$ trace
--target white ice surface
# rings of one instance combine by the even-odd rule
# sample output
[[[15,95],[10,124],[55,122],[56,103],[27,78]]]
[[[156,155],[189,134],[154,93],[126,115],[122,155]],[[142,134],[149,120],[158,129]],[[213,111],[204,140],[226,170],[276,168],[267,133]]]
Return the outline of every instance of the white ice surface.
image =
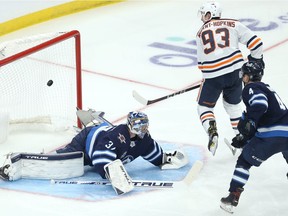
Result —
[[[145,193],[134,197],[120,197],[114,200],[98,202],[65,199],[0,189],[1,215],[6,215],[79,216],[111,215],[142,216],[186,216],[190,215],[201,216],[228,215],[219,208],[219,200],[226,195],[237,158],[233,157],[224,143],[224,137],[231,139],[233,134],[220,99],[215,109],[220,137],[219,147],[214,158],[206,149],[207,138],[198,118],[196,107],[197,91],[186,93],[148,107],[143,107],[133,99],[131,91],[135,89],[144,96],[151,99],[168,94],[185,87],[201,78],[201,74],[197,67],[166,67],[153,64],[148,59],[154,55],[177,53],[173,51],[157,49],[147,45],[158,42],[192,48],[187,42],[195,39],[195,35],[201,24],[196,14],[201,1],[184,0],[180,1],[175,0],[135,1],[135,0],[94,9],[60,18],[23,29],[0,38],[3,41],[29,35],[53,31],[61,31],[77,29],[81,32],[82,46],[82,55],[84,108],[92,107],[106,112],[106,117],[115,123],[124,122],[124,117],[130,110],[141,109],[148,114],[150,121],[150,132],[155,139],[202,146],[205,154],[204,168],[188,190],[174,190]],[[252,18],[261,22],[256,26],[269,26],[272,22],[277,24],[277,28],[256,32],[263,40],[265,48],[264,57],[266,68],[263,81],[269,83],[288,105],[287,81],[288,17],[288,1],[253,1],[223,1],[223,17],[240,18]],[[250,178],[234,215],[261,216],[287,216],[288,209],[287,200],[288,182],[286,178],[287,166],[281,155],[275,155],[258,168],[252,168]],[[69,142],[71,134],[64,137],[59,134],[51,136],[47,134],[43,137],[30,137],[31,141],[24,141],[13,133],[5,144],[0,144],[1,155],[11,151],[27,151],[38,152],[42,150],[49,151],[57,146]],[[169,37],[180,37],[184,39],[180,42],[168,40]],[[180,64],[185,63],[185,59],[171,59]],[[50,136],[48,144],[46,136]]]

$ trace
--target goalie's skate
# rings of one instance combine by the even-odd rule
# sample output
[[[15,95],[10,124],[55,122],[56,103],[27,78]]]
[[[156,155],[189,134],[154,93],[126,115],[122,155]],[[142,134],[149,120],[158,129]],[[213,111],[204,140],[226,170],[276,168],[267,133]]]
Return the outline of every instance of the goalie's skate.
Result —
[[[81,122],[85,127],[90,126],[96,126],[103,122],[104,121],[99,121],[99,117],[103,117],[105,113],[103,112],[97,112],[94,110],[90,109],[87,111],[82,110],[78,109],[77,110],[76,114],[78,118],[79,118]]]
[[[0,167],[0,178],[6,181],[9,181],[9,177],[8,173],[10,165],[8,164],[4,165],[6,166]]]
[[[244,189],[242,188],[237,188],[236,192],[230,192],[230,194],[226,197],[224,197],[221,199],[220,208],[231,214],[234,213],[234,209],[238,204],[240,196]]]
[[[211,152],[213,156],[215,155],[218,145],[218,135],[217,131],[216,122],[215,120],[211,120],[209,123],[210,126],[208,130],[209,139],[208,146],[209,151]]]

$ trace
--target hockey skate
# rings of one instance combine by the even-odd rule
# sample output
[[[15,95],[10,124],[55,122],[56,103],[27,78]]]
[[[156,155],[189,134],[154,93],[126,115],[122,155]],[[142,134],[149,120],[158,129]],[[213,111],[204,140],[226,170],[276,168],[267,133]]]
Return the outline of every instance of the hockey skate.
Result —
[[[241,193],[245,190],[242,188],[238,188],[237,187],[236,192],[230,192],[230,194],[226,197],[221,198],[221,201],[220,208],[231,214],[234,213],[234,206],[235,208],[238,204]]]
[[[94,110],[90,109],[87,111],[82,110],[78,109],[77,110],[76,115],[80,120],[84,127],[92,126],[96,126],[102,123],[104,121],[99,120],[99,118],[103,117],[105,113],[103,112],[97,112]]]
[[[106,123],[110,126],[113,126],[113,124],[103,117],[105,113],[106,112],[96,111],[92,109],[88,109],[87,111],[82,110],[78,108],[76,114],[79,119],[83,125],[84,127],[93,126],[97,126],[100,124],[105,122]]]
[[[9,181],[9,177],[8,173],[10,165],[8,164],[4,165],[6,166],[0,167],[0,178],[6,181]]]
[[[209,139],[208,148],[209,150],[212,154],[214,156],[216,152],[218,145],[218,135],[217,131],[216,122],[215,120],[211,120],[209,123],[210,127],[209,125],[208,131]]]

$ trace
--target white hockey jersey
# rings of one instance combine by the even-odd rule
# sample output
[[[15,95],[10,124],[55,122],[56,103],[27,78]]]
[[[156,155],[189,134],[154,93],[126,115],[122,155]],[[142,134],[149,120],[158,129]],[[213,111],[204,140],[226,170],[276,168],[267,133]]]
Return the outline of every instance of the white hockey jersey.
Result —
[[[197,45],[197,49],[198,67],[202,72],[203,78],[207,79],[217,77],[234,71],[241,68],[244,60],[241,52],[239,48],[239,42],[245,45],[250,50],[251,56],[257,59],[261,59],[263,52],[263,45],[261,39],[257,36],[248,28],[237,20],[229,19],[213,19],[203,24],[196,36]]]

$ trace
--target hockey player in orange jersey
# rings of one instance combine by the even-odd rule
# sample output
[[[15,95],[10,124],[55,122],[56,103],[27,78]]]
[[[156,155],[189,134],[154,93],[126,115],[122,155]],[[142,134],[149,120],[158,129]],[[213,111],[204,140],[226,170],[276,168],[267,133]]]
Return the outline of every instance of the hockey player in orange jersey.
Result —
[[[248,28],[237,20],[231,19],[221,18],[222,9],[219,3],[215,2],[207,2],[202,5],[198,12],[204,24],[196,34],[197,48],[198,67],[202,72],[203,80],[200,89],[198,99],[198,113],[202,124],[209,137],[208,149],[214,156],[218,145],[218,134],[214,112],[214,108],[221,94],[223,97],[223,105],[230,119],[231,124],[235,134],[238,134],[237,125],[242,113],[241,101],[242,83],[242,78],[239,74],[244,60],[243,56],[239,48],[239,43],[243,44],[250,50],[249,61],[259,61],[263,62],[263,45],[261,39]]]

